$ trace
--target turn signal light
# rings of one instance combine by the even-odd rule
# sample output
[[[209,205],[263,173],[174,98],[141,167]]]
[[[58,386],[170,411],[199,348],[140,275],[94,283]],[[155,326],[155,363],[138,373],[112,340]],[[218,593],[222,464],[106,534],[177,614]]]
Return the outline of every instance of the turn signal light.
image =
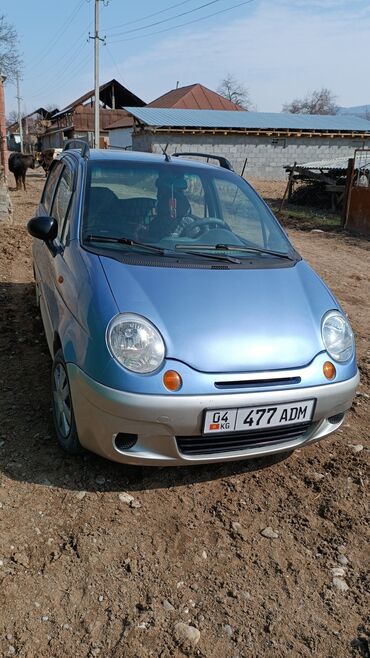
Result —
[[[334,364],[328,361],[324,363],[323,368],[323,373],[325,377],[329,380],[333,380],[335,378],[336,374],[336,370]]]
[[[164,373],[163,377],[163,381],[164,385],[168,390],[173,391],[177,391],[181,388],[182,384],[182,380],[181,376],[177,372],[173,370],[169,370]]]

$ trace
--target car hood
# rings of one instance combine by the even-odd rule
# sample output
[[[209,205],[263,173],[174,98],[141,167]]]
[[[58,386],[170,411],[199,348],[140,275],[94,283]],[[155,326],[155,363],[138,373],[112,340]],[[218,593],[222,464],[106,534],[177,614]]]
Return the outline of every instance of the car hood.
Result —
[[[205,372],[237,372],[271,370],[300,367],[307,364],[324,349],[321,336],[321,320],[324,312],[337,307],[337,303],[321,280],[303,260],[290,267],[280,267],[269,269],[201,269],[128,265],[111,258],[101,256],[101,263],[120,312],[133,312],[146,317],[159,329],[165,341],[167,357],[179,360],[198,370]]]

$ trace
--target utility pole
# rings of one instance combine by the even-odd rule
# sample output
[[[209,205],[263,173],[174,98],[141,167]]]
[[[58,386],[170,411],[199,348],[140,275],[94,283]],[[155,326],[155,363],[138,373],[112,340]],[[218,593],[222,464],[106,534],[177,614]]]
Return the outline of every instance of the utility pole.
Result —
[[[6,125],[5,102],[5,98],[3,84],[6,78],[0,70],[0,163],[4,170],[4,175],[5,181],[7,181],[8,173],[8,156],[6,136]],[[1,176],[0,181],[1,183]]]
[[[94,92],[95,96],[94,117],[94,147],[99,149],[100,141],[100,111],[99,74],[99,57],[100,41],[105,42],[105,38],[101,38],[99,35],[100,22],[99,9],[99,2],[102,1],[106,7],[110,0],[95,0],[95,21],[94,36],[89,36],[90,39],[94,39]]]
[[[17,96],[16,96],[18,104],[18,121],[20,138],[21,152],[23,152],[23,129],[21,112],[21,108],[20,101],[22,100],[20,94],[19,74],[18,71],[16,75],[17,91]]]
[[[99,0],[95,0],[95,25],[94,48],[94,69],[95,91],[95,105],[94,109],[95,119],[95,133],[94,144],[95,148],[99,148],[100,136],[100,104],[99,81],[99,49],[100,45],[99,28]]]

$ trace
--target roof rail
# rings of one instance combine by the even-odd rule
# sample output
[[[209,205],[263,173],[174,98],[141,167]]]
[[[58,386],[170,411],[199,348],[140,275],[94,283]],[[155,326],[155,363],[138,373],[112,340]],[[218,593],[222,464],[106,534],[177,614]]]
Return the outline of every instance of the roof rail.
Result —
[[[63,151],[74,149],[77,149],[81,151],[81,156],[85,158],[89,158],[90,156],[90,149],[88,143],[83,140],[79,139],[75,138],[77,139],[71,139],[66,142],[64,146]]]
[[[234,172],[234,170],[230,162],[225,157],[212,154],[201,153],[189,152],[176,152],[172,154],[171,153],[171,157],[190,156],[199,157],[203,157],[207,159],[207,163],[211,159],[218,160],[220,167],[224,168]]]

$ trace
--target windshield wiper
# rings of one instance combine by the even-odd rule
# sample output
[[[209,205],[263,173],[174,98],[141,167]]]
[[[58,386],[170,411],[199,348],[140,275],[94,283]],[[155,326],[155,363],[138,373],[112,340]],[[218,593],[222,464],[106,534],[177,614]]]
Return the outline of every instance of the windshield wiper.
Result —
[[[175,255],[175,252],[170,250],[146,243],[139,242],[129,238],[123,237],[118,238],[98,235],[88,235],[85,239],[90,242],[96,241],[97,242],[122,244],[135,247],[143,248],[162,255]],[[242,262],[238,259],[225,255],[219,255],[203,254],[184,250],[184,254],[207,258],[209,259],[221,261],[221,260],[239,264]]]
[[[116,244],[123,244],[129,246],[143,248],[149,250],[154,253],[164,255],[166,250],[157,246],[146,243],[141,242],[125,237],[111,237],[91,234],[86,237],[86,241],[92,242],[96,241],[96,242]]]
[[[194,244],[188,243],[186,244],[176,244],[175,248],[180,250],[185,249],[206,250],[235,251],[257,253],[267,254],[286,259],[290,260],[294,260],[293,257],[283,253],[267,249],[250,247],[245,246],[241,246],[229,244],[218,244],[214,245],[204,244]]]
[[[230,262],[236,264],[241,264],[241,263],[240,259],[231,256],[218,254],[209,254],[201,253],[197,251],[187,250],[184,249],[180,251],[184,254],[193,256],[197,256],[210,259],[221,261],[225,261]],[[176,245],[176,250],[178,247],[178,245]]]

